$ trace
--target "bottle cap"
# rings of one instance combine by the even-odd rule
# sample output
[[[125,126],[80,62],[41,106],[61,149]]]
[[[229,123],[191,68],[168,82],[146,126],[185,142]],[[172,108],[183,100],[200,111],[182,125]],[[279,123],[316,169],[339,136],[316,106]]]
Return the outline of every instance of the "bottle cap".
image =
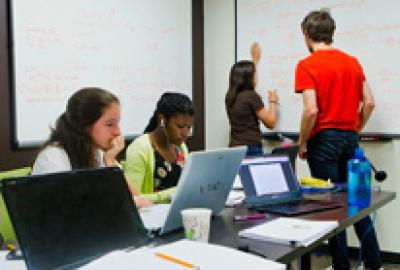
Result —
[[[355,148],[354,153],[354,159],[362,160],[366,160],[363,148],[357,147],[359,148]]]

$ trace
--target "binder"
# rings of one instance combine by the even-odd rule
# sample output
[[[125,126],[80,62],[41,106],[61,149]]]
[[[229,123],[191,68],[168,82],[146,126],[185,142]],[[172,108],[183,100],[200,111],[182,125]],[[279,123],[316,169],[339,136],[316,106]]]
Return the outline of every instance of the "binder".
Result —
[[[244,238],[290,245],[301,246],[305,247],[308,246],[333,230],[338,227],[338,221],[335,220],[331,221],[320,221],[281,217],[255,226],[241,231],[239,233],[239,237]]]

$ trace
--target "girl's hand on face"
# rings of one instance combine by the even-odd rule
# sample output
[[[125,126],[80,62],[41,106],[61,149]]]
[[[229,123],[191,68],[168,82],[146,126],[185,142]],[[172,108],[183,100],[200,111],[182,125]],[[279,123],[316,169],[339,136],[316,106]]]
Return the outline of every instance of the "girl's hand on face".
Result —
[[[105,164],[108,166],[115,166],[117,163],[116,156],[124,149],[125,145],[125,141],[123,136],[121,135],[118,136],[112,139],[111,143],[110,141],[111,146],[105,153],[104,158]]]

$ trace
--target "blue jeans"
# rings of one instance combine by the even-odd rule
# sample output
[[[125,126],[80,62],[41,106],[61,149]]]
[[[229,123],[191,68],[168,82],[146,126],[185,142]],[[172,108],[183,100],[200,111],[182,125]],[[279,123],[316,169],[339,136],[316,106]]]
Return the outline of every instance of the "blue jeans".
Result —
[[[347,161],[352,158],[354,150],[359,144],[358,134],[352,131],[344,131],[333,129],[327,129],[318,133],[307,141],[307,160],[312,176],[314,177],[326,179],[330,178],[334,182],[347,182]],[[368,216],[354,224],[355,231],[359,240],[362,241],[361,246],[362,258],[366,268],[377,269],[381,268],[381,260],[379,246],[371,218]],[[331,252],[334,270],[350,270],[348,258],[347,241],[346,232],[343,231],[329,240],[329,245]]]
[[[246,155],[249,156],[256,156],[261,155],[263,154],[263,150],[261,142],[260,144],[258,144],[248,145],[247,151]]]

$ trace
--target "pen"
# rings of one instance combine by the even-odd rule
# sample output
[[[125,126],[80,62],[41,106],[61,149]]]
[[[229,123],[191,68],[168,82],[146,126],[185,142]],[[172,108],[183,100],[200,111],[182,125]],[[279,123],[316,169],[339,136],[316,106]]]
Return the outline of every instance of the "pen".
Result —
[[[169,261],[186,267],[199,270],[200,268],[188,262],[186,262],[184,261],[171,256],[160,252],[155,252],[155,255],[158,257]]]
[[[255,220],[266,219],[267,217],[267,215],[262,213],[258,213],[256,214],[240,215],[235,215],[234,218],[235,221],[242,221]]]

